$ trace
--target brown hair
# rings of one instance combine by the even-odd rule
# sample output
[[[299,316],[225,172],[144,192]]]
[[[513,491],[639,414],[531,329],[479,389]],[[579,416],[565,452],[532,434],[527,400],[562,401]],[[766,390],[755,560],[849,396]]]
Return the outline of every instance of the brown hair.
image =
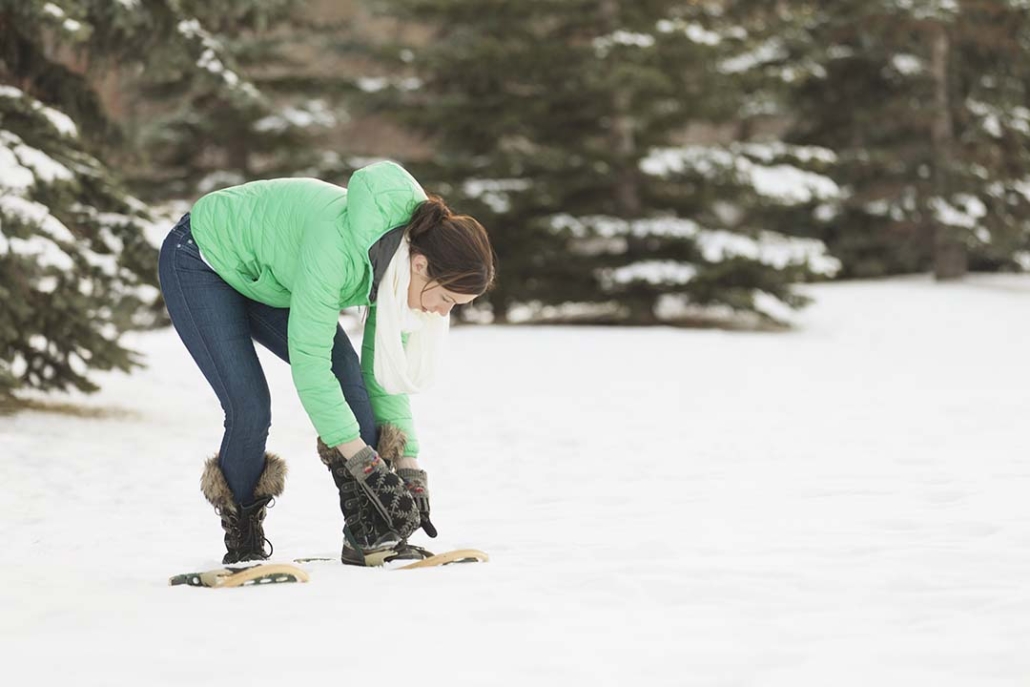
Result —
[[[422,254],[428,261],[428,278],[455,293],[478,296],[492,288],[495,279],[496,259],[486,231],[478,221],[469,216],[454,213],[439,196],[430,195],[427,200],[419,204],[407,226],[406,232],[410,242],[412,254]]]

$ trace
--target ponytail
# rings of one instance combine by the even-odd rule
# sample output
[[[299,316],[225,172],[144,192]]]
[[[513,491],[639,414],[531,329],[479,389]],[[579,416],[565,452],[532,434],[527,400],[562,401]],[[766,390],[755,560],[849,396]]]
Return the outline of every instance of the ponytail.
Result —
[[[430,195],[427,200],[419,204],[408,223],[407,234],[410,241],[414,242],[420,237],[453,216],[453,212],[439,196]]]
[[[439,196],[431,195],[416,208],[406,228],[406,235],[410,242],[412,254],[420,254],[426,256],[429,279],[456,293],[479,296],[489,290],[494,285],[496,270],[496,259],[486,231],[479,222],[469,216],[454,213]]]

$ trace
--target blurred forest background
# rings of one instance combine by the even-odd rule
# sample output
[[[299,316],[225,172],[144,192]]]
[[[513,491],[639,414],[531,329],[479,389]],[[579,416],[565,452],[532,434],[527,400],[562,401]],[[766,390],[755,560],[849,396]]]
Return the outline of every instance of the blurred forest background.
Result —
[[[833,2],[720,0],[0,0],[0,398],[22,390],[91,390],[90,370],[129,369],[141,362],[120,343],[123,332],[166,324],[156,282],[156,244],[181,213],[206,192],[252,179],[312,175],[344,186],[353,170],[384,157],[405,164],[426,187],[487,225],[501,260],[499,288],[459,316],[469,322],[775,327],[805,301],[794,289],[804,281],[932,272],[940,280],[958,279],[968,272],[1030,269],[1030,0],[837,0]]]

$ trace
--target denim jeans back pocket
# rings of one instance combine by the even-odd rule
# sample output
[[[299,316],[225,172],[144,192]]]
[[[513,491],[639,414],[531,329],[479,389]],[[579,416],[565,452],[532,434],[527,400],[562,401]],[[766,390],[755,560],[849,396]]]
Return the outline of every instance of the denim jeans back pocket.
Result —
[[[177,249],[193,257],[200,259],[201,257],[199,248],[193,239],[191,231],[188,228],[179,238],[177,246]]]
[[[201,255],[199,247],[193,237],[190,225],[189,213],[187,213],[177,224],[170,233],[165,242],[163,249],[174,253],[182,267],[189,269],[198,269],[211,270]]]
[[[177,250],[184,252],[199,259],[201,258],[199,248],[193,238],[190,220],[190,213],[185,213],[173,229],[172,233],[175,237]]]

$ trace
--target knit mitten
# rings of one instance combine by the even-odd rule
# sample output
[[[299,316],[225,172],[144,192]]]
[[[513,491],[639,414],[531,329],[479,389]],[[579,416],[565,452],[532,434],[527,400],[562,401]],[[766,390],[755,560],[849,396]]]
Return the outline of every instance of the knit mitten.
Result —
[[[346,469],[360,485],[374,507],[391,525],[391,529],[403,539],[411,535],[421,525],[420,512],[414,498],[405,485],[402,479],[388,468],[385,462],[372,448],[367,446],[345,462]]]
[[[428,536],[437,537],[437,530],[430,520],[430,507],[428,483],[428,474],[423,470],[408,468],[400,468],[395,472],[403,480],[407,489],[414,499],[419,512],[420,524]]]

